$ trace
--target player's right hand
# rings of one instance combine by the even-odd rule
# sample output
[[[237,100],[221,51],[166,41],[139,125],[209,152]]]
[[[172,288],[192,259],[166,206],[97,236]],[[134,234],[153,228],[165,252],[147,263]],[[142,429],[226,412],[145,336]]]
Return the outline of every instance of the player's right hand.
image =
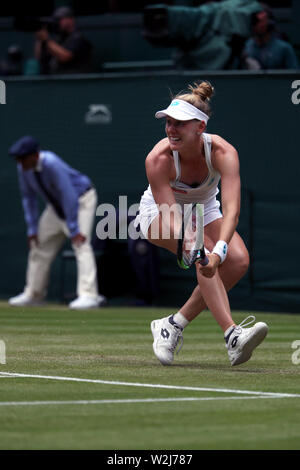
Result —
[[[207,256],[209,260],[208,264],[204,266],[201,265],[200,262],[196,263],[198,268],[203,276],[210,278],[214,276],[218,267],[220,263],[220,257],[217,255],[213,253],[208,253]]]
[[[29,249],[30,249],[37,245],[38,243],[38,239],[37,235],[32,235],[27,237],[27,241]]]

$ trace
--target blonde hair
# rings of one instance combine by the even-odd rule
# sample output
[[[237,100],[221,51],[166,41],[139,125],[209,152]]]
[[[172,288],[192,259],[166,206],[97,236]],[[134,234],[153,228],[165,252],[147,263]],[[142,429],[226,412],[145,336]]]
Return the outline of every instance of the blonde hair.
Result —
[[[214,93],[214,87],[207,81],[202,81],[200,84],[196,83],[188,86],[189,93],[181,93],[177,94],[174,98],[183,100],[191,104],[209,116],[211,115],[210,100]]]

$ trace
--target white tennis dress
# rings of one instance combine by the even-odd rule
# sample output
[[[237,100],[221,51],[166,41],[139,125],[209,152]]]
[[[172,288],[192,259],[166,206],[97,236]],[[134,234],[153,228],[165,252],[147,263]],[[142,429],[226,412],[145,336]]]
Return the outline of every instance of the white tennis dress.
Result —
[[[223,216],[220,211],[220,204],[216,197],[219,192],[218,186],[220,179],[220,174],[214,170],[211,161],[211,135],[203,133],[205,158],[208,169],[208,174],[205,180],[198,186],[194,188],[180,181],[181,173],[180,157],[177,151],[173,151],[173,156],[176,173],[176,178],[170,184],[174,194],[176,202],[181,205],[198,202],[204,204],[204,226]],[[140,229],[144,237],[147,238],[148,229],[153,221],[159,213],[158,208],[153,196],[150,184],[140,199],[139,212],[135,220],[135,226],[140,225]]]

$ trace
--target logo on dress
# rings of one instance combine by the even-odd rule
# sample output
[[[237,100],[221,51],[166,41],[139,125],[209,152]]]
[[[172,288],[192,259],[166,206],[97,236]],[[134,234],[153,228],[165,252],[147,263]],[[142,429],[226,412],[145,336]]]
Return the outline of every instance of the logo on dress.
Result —
[[[187,194],[187,191],[179,189],[172,187],[172,190],[175,192],[183,194]]]

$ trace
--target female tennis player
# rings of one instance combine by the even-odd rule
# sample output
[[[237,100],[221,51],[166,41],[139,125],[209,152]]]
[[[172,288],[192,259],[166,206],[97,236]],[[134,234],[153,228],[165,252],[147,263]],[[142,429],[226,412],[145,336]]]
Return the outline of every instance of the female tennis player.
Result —
[[[250,316],[237,326],[232,318],[227,293],[242,277],[248,269],[249,259],[247,250],[241,238],[236,231],[240,210],[240,187],[239,158],[236,149],[220,136],[206,133],[206,126],[211,112],[209,102],[214,90],[209,82],[204,81],[199,84],[189,85],[187,93],[176,95],[167,108],[154,114],[156,118],[165,118],[166,137],[157,143],[146,158],[146,171],[149,184],[141,199],[136,224],[140,223],[140,230],[149,241],[176,254],[179,234],[182,226],[182,215],[176,204],[182,207],[186,204],[198,202],[204,204],[204,241],[209,263],[205,266],[195,262],[197,285],[189,299],[175,315],[152,321],[151,326],[153,337],[153,349],[156,356],[163,365],[169,365],[173,362],[175,349],[182,335],[183,329],[207,307],[223,331],[229,358],[231,365],[238,365],[250,359],[253,351],[265,338],[269,327],[263,322],[255,323],[252,327],[244,328],[255,321],[255,317]],[[221,185],[222,214],[217,198],[219,182]],[[171,216],[166,216],[166,207],[171,209]]]

